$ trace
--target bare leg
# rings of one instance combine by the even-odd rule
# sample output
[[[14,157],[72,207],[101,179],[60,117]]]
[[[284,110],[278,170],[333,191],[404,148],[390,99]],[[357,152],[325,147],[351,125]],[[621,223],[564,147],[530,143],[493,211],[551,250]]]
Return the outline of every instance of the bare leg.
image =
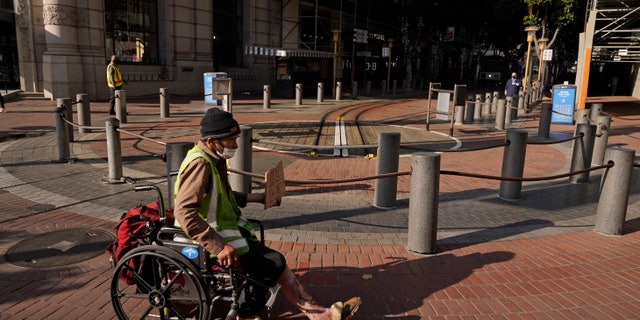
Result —
[[[332,309],[319,306],[314,302],[312,298],[304,289],[298,281],[292,271],[287,267],[280,278],[278,282],[282,287],[281,292],[290,303],[298,307],[309,319],[316,320],[339,320],[340,318],[341,308],[334,313],[337,317],[332,316]]]

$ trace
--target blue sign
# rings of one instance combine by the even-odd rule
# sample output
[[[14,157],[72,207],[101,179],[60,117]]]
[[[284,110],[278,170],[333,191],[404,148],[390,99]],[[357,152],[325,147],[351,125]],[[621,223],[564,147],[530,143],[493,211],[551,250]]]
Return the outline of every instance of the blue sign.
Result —
[[[190,259],[194,259],[198,257],[199,253],[197,248],[186,246],[181,251],[182,254],[186,257]]]
[[[560,123],[573,124],[573,119],[575,100],[576,90],[576,86],[570,85],[555,85],[552,89],[553,94],[552,101],[552,110],[551,123]]]

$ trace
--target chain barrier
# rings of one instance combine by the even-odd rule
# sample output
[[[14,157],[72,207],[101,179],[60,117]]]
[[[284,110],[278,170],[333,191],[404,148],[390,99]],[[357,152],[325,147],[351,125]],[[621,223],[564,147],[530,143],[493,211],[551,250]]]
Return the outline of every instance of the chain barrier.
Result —
[[[409,175],[412,173],[409,171],[404,171],[402,172],[396,172],[356,178],[351,178],[331,180],[326,179],[318,180],[303,180],[285,179],[285,182],[299,185],[302,184],[311,184],[315,185],[322,184],[328,184],[347,183],[356,182],[379,179],[383,178],[396,177],[405,175]],[[264,180],[264,176],[257,174],[240,170],[228,168],[228,171],[231,172],[247,176]]]
[[[533,142],[535,141],[529,142],[527,142],[527,144],[538,145],[544,145],[560,143],[567,142],[573,140],[579,139],[584,137],[584,133],[582,132],[578,134],[578,135],[564,139],[555,141],[546,141],[548,142],[543,141]]]
[[[552,113],[554,113],[558,114],[562,116],[569,117],[573,117],[573,115],[571,114],[566,114],[558,111],[552,110]]]
[[[97,130],[106,130],[106,128],[105,127],[101,127],[85,126],[74,123],[66,119],[63,113],[60,113],[59,115],[62,120],[69,125],[73,126],[73,127],[86,129]]]
[[[520,178],[504,177],[487,175],[444,170],[439,173],[447,175],[463,176],[475,178],[480,178],[485,179],[507,181],[520,181],[525,182],[539,181],[552,180],[567,177],[601,169],[614,167],[614,163],[610,160],[608,163],[603,165],[597,166],[563,174],[556,175],[543,177],[527,178]]]
[[[117,128],[116,130],[123,133],[131,135],[135,137],[158,144],[165,146],[167,145],[167,143],[140,135],[120,128]]]

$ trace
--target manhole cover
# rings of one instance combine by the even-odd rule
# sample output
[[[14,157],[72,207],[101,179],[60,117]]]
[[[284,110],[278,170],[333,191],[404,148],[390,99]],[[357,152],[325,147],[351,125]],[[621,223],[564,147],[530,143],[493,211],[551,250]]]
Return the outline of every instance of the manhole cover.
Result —
[[[17,266],[35,268],[42,268],[62,266],[76,263],[90,259],[104,253],[107,245],[114,241],[114,236],[107,232],[101,230],[91,229],[67,229],[38,235],[21,241],[10,248],[5,255],[6,261]]]

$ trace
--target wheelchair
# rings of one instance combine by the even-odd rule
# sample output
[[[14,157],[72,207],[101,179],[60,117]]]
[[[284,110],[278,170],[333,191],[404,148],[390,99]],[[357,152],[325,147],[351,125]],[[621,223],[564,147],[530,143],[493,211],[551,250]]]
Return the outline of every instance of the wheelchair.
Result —
[[[191,319],[198,320],[219,319],[234,320],[238,312],[238,298],[242,289],[249,283],[267,288],[269,293],[266,305],[267,309],[271,309],[281,285],[269,287],[232,268],[226,269],[220,266],[203,247],[192,241],[186,242],[173,240],[177,236],[187,237],[181,229],[165,226],[167,220],[161,192],[157,186],[138,186],[133,191],[146,191],[153,190],[157,191],[160,214],[160,221],[148,221],[148,231],[143,238],[138,241],[142,243],[125,254],[116,265],[111,281],[110,293],[112,305],[118,319]],[[258,220],[250,220],[260,231],[260,241],[264,241],[264,228]],[[228,312],[224,312],[228,306]]]

